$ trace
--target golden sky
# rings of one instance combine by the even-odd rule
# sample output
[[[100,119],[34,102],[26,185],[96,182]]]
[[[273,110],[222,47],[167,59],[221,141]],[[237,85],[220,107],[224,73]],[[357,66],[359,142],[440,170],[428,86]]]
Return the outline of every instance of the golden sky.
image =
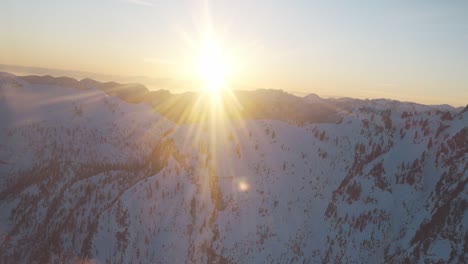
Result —
[[[140,76],[188,81],[196,81],[199,77],[199,61],[206,38],[214,39],[229,68],[229,82],[234,86],[281,89],[298,94],[316,93],[322,96],[345,96],[361,98],[388,98],[434,104],[466,105],[468,101],[468,7],[467,1],[390,1],[385,3],[374,1],[170,1],[145,0],[61,1],[7,0],[0,3],[0,64],[29,66],[87,72],[120,76]]]

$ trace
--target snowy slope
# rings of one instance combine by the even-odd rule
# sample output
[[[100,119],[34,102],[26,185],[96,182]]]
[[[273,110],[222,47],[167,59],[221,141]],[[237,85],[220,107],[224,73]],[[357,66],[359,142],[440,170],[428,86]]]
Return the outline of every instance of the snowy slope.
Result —
[[[337,123],[300,123],[261,119],[227,122],[213,127],[210,123],[176,124],[155,112],[146,104],[131,104],[89,85],[86,89],[41,83],[31,84],[10,74],[1,73],[0,81],[0,263],[58,263],[78,261],[102,263],[404,263],[442,262],[463,263],[467,261],[468,224],[466,183],[468,176],[468,112],[442,111],[433,107],[406,103],[356,101],[344,111],[337,112],[341,121]],[[323,99],[315,98],[309,104]]]

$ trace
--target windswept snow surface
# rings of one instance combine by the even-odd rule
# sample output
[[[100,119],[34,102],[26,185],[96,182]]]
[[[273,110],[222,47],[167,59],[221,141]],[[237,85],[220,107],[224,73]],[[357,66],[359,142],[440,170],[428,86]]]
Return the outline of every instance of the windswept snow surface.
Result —
[[[209,123],[176,124],[155,112],[147,104],[131,104],[92,87],[85,89],[45,84],[31,84],[8,73],[0,73],[0,263],[70,263],[83,261],[95,263],[433,263],[466,263],[468,259],[467,171],[468,161],[468,112],[443,111],[434,107],[390,101],[332,101],[322,103],[341,105],[340,121],[336,123],[295,123],[276,120],[246,120],[229,122],[221,128]],[[309,96],[307,103],[312,104],[324,99]]]

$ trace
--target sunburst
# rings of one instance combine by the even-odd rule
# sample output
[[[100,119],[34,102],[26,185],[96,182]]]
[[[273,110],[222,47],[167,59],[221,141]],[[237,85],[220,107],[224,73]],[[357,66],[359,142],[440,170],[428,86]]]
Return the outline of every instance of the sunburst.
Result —
[[[230,70],[231,67],[226,57],[223,53],[216,40],[212,39],[207,39],[202,42],[198,61],[198,73],[201,80],[205,92],[209,93],[210,96],[219,98],[222,92],[228,89],[228,85]]]

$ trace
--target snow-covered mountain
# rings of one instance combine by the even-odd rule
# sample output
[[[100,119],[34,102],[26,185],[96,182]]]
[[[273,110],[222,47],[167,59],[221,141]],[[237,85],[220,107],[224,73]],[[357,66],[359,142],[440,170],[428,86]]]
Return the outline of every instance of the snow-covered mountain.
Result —
[[[167,92],[150,92],[139,86],[70,79],[19,77],[1,72],[0,77],[0,263],[341,263],[466,263],[468,259],[467,169],[468,165],[468,112],[446,106],[429,106],[385,100],[325,99],[314,96],[302,98],[275,91],[237,92],[243,119],[220,122],[185,122],[169,111],[172,105],[180,116],[194,107],[194,95],[172,95]]]

